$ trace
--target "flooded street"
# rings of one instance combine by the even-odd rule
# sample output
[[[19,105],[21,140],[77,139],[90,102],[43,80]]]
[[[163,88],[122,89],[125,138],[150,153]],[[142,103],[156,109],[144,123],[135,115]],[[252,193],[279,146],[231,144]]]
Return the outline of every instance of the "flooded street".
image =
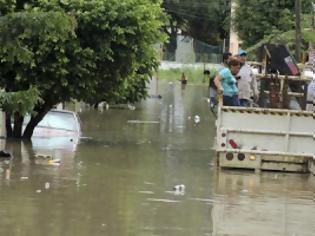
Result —
[[[14,159],[10,161],[0,160],[0,235],[19,236],[54,236],[58,235],[77,236],[107,235],[112,236],[195,236],[199,235],[210,236],[315,236],[315,177],[308,175],[267,172],[257,175],[252,172],[244,172],[225,170],[217,170],[214,166],[214,157],[211,149],[215,132],[215,118],[208,109],[206,85],[188,85],[185,90],[181,90],[180,84],[163,82],[158,89],[163,99],[151,98],[132,109],[112,109],[104,111],[84,110],[79,114],[81,121],[83,137],[80,141],[59,139],[52,142],[48,140],[33,140],[33,145],[10,142],[6,144],[8,150],[13,153]],[[40,156],[50,156],[60,159],[60,164],[53,165]],[[184,185],[185,189],[173,190],[175,185]],[[200,116],[200,123],[194,124],[195,115]],[[151,94],[155,94],[155,88],[152,88]]]

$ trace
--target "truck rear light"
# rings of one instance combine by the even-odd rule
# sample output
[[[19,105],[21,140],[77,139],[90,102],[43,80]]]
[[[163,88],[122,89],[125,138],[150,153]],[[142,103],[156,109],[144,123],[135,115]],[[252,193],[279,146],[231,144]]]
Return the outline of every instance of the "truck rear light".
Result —
[[[237,156],[239,161],[243,161],[245,158],[245,154],[243,153],[239,153],[238,156]]]
[[[230,152],[226,154],[226,158],[228,161],[232,161],[234,157],[233,153]]]
[[[230,138],[229,143],[233,149],[237,149],[239,147],[237,143],[232,139],[231,140]]]

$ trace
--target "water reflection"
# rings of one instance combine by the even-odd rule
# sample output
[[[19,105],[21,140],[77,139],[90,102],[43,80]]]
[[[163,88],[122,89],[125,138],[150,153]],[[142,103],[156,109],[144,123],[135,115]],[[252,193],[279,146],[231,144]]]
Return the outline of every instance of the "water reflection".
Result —
[[[140,105],[133,111],[127,109],[102,111],[86,110],[80,114],[84,139],[79,140],[61,139],[51,140],[41,139],[30,144],[15,142],[6,142],[6,147],[14,156],[13,160],[0,162],[0,235],[30,235],[34,236],[51,235],[108,235],[112,236],[195,235],[229,236],[240,235],[299,235],[312,236],[314,231],[314,178],[301,175],[286,175],[271,173],[265,173],[260,176],[250,173],[217,171],[212,163],[211,143],[215,133],[214,118],[209,111],[204,97],[207,93],[207,87],[188,85],[182,97],[180,84],[162,83],[159,87],[163,99],[149,99]],[[44,157],[60,159],[60,165],[50,165]],[[186,186],[184,192],[177,194],[172,187],[182,184]],[[198,114],[202,121],[196,126],[191,118]],[[127,122],[131,120],[136,121],[160,121],[156,123]]]
[[[58,166],[58,173],[66,172],[70,169],[73,169],[75,152],[79,139],[78,135],[73,137],[62,137],[40,138],[33,138],[31,142],[25,142],[17,140],[3,140],[2,150],[5,150],[11,153],[11,158],[1,159],[3,164],[7,165],[9,173],[13,173],[16,180],[19,178],[25,180],[29,178],[28,176],[33,175],[37,171],[50,173],[48,172],[57,170],[52,167]],[[11,174],[5,178],[7,179],[11,179]],[[37,170],[36,165],[43,166],[38,169]],[[62,163],[62,165],[58,165]]]
[[[256,235],[313,235],[315,231],[314,220],[315,209],[314,204],[314,192],[315,186],[314,177],[308,175],[304,175],[273,173],[265,173],[261,175],[248,174],[242,172],[224,171],[220,171],[215,174],[216,178],[215,193],[217,199],[214,205],[212,216],[214,224],[213,235],[252,235],[254,231]]]

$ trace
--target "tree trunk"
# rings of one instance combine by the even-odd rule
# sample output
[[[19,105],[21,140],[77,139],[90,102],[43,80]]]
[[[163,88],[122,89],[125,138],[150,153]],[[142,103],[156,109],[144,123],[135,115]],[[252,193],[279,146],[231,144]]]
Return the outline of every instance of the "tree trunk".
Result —
[[[24,117],[22,116],[17,112],[15,113],[14,114],[14,121],[13,134],[13,138],[17,138],[20,139],[22,135],[22,129]]]
[[[13,133],[11,122],[11,115],[10,113],[6,113],[6,130],[7,136],[8,138],[12,137]]]
[[[176,60],[176,56],[175,53],[176,55],[177,43],[177,34],[170,34],[169,41],[168,43],[165,43],[166,52],[163,54],[167,57],[165,59],[170,61],[174,61]]]
[[[26,140],[30,140],[33,134],[34,130],[37,125],[43,118],[52,107],[51,105],[51,107],[47,107],[40,111],[38,111],[36,115],[31,117],[30,121],[29,122],[24,131],[22,138]]]
[[[169,36],[169,40],[168,42],[164,44],[166,51],[163,53],[165,58],[162,58],[162,60],[176,61],[174,60],[176,60],[175,56],[176,57],[177,41],[178,28],[175,26],[175,22],[171,20],[170,25],[169,27],[164,29],[165,33]]]

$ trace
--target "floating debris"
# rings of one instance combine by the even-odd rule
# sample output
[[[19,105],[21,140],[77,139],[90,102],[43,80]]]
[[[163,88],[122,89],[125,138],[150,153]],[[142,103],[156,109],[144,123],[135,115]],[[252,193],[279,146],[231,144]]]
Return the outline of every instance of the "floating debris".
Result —
[[[128,104],[127,106],[129,110],[135,110],[137,108],[135,106]]]
[[[157,99],[161,99],[162,97],[160,94],[158,95],[150,95],[150,98],[152,98],[155,99],[153,98]]]
[[[179,184],[181,185],[175,185],[173,188],[174,191],[171,193],[178,196],[182,196],[185,195],[185,185],[183,184]]]
[[[10,164],[10,160],[12,159],[5,159],[3,162],[4,164],[9,165]]]
[[[153,143],[149,140],[140,140],[135,144],[140,145],[146,144],[150,144]]]
[[[179,203],[182,201],[167,199],[162,199],[150,198],[145,199],[148,201],[155,202],[171,203]]]
[[[155,193],[152,191],[137,191],[142,194],[147,194],[152,195]]]
[[[50,189],[50,183],[48,182],[45,183],[45,188],[46,190]]]
[[[185,192],[184,191],[180,191],[176,190],[178,191],[165,191],[165,193],[171,194],[177,196],[184,196],[185,194]]]
[[[1,150],[0,153],[0,158],[10,158],[12,156],[11,153],[8,152],[4,150]]]
[[[200,120],[200,116],[196,115],[194,117],[194,122],[195,124],[199,124],[201,119]]]
[[[197,201],[201,202],[210,203],[215,203],[216,201],[212,199],[202,198],[189,198],[189,200]]]
[[[61,164],[61,160],[59,159],[50,159],[52,160],[48,160],[48,165],[60,166],[59,165]]]
[[[39,189],[35,191],[37,192],[35,193],[41,193],[43,191]]]
[[[5,174],[5,178],[6,180],[10,180],[11,178],[11,170],[10,169],[6,169]]]
[[[22,181],[27,180],[30,178],[26,176],[24,176],[20,177],[21,182]]]
[[[61,162],[61,160],[59,159],[51,159],[53,160],[49,160],[48,163],[51,164],[56,164],[56,163],[60,164]]]
[[[148,121],[134,120],[128,120],[127,123],[132,124],[160,124],[160,121]]]
[[[35,158],[46,159],[51,159],[52,157],[52,156],[44,154],[38,153],[36,155],[35,153]]]
[[[181,185],[175,185],[173,188],[174,191],[185,191],[185,185],[183,184],[179,184]]]

